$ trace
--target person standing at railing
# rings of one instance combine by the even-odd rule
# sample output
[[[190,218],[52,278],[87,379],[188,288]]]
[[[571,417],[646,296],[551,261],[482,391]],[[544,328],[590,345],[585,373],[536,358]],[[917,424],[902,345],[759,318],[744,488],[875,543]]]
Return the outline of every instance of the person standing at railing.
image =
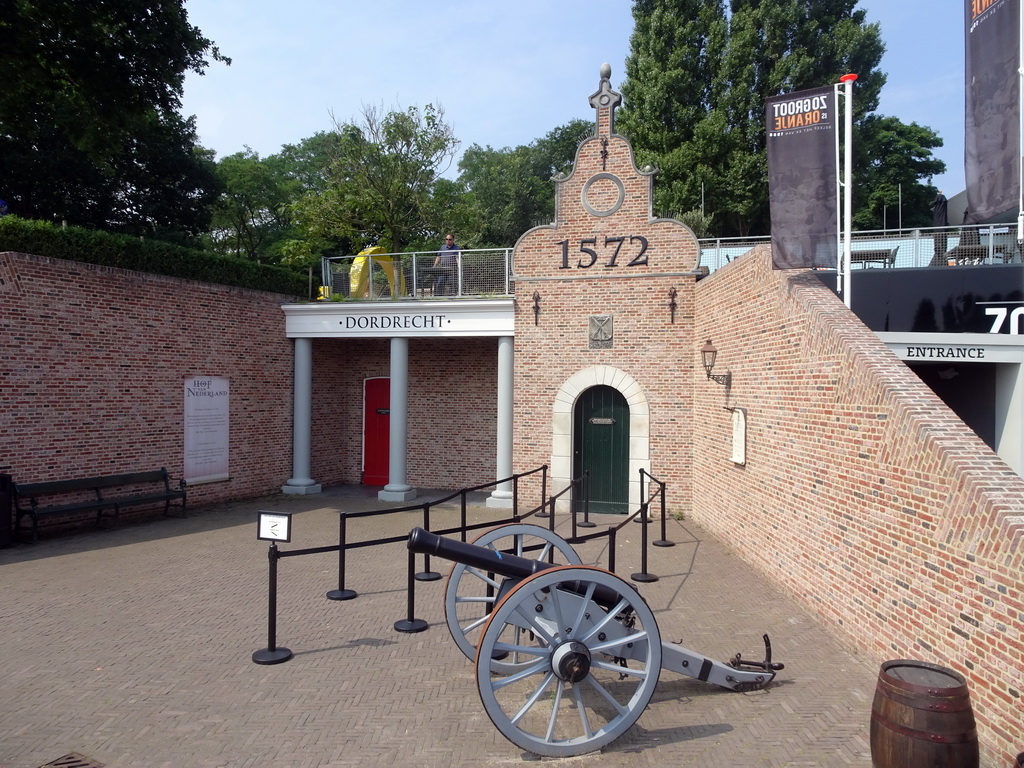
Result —
[[[447,234],[444,243],[438,252],[433,266],[437,272],[434,288],[434,295],[449,295],[453,293],[453,287],[455,282],[456,272],[460,251],[455,243],[453,234]]]

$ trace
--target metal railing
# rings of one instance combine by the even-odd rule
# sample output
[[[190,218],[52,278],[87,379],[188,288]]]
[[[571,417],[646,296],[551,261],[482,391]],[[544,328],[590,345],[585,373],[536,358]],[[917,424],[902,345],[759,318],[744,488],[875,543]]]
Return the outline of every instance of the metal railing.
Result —
[[[321,299],[358,300],[508,296],[513,292],[511,277],[511,248],[498,249],[468,249],[455,252],[446,263],[438,258],[438,251],[374,254],[323,258]]]
[[[933,266],[943,266],[1020,263],[1022,258],[1021,248],[1017,240],[1016,223],[957,227],[938,227],[909,230],[892,230],[853,232],[851,245],[851,267],[856,268],[913,268]],[[700,264],[713,272],[741,256],[755,246],[770,243],[770,236],[741,238],[713,238],[700,240],[701,252]]]
[[[437,251],[424,251],[323,258],[321,300],[361,300],[511,296],[514,291],[511,248],[494,249],[469,249],[458,251],[451,265],[439,264]],[[853,268],[915,268],[919,267],[1018,263],[1022,262],[1022,249],[1017,240],[1016,223],[973,226],[854,232],[851,248]],[[759,245],[770,243],[770,236],[738,238],[709,238],[700,240],[700,265],[714,272]]]

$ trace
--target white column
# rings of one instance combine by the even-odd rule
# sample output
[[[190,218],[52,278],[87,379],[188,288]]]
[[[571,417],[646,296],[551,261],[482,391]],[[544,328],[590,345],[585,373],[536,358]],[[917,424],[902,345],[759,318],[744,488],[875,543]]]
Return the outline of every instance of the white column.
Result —
[[[514,338],[510,336],[498,337],[497,374],[496,452],[496,479],[510,477],[513,473],[513,396]],[[511,508],[513,500],[512,481],[508,480],[497,485],[495,489],[486,501],[486,507]]]
[[[312,363],[312,338],[294,338],[293,390],[293,465],[292,476],[282,488],[282,493],[300,495],[319,493],[322,487],[311,478]]]
[[[416,490],[407,484],[407,408],[408,386],[408,338],[391,338],[390,371],[390,385],[389,482],[378,494],[378,499],[384,501],[403,501],[415,498],[417,494]]]

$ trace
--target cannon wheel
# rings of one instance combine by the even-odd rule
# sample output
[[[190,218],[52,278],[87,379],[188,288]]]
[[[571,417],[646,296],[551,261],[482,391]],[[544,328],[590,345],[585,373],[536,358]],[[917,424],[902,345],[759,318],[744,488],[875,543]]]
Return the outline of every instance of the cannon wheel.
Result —
[[[537,573],[523,580],[497,604],[483,632],[476,661],[478,691],[488,716],[503,735],[522,749],[539,755],[558,757],[574,756],[598,750],[623,734],[637,721],[653,695],[661,669],[662,645],[654,614],[633,587],[607,570],[584,566],[564,566]],[[519,671],[510,675],[494,669],[494,654],[517,652],[522,660]],[[530,627],[538,642],[530,647],[517,644],[515,630],[520,623]],[[614,596],[614,607],[604,608],[592,599],[595,588]],[[615,653],[628,645],[628,663]]]
[[[470,660],[475,660],[481,631],[496,602],[501,578],[462,564],[456,564],[449,575],[445,595],[446,622],[457,645]],[[480,535],[473,544],[491,549],[537,560],[548,560],[550,556],[555,563],[578,565],[583,561],[567,542],[549,529],[530,524],[514,523],[495,528]],[[507,663],[496,662],[499,668],[510,671],[516,667],[514,654]]]

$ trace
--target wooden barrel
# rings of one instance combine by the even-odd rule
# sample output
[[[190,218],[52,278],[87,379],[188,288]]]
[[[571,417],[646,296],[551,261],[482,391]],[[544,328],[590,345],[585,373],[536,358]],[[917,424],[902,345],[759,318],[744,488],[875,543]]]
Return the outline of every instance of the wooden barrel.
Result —
[[[975,722],[966,681],[962,675],[941,666],[913,660],[893,660],[882,663],[872,708],[870,727],[871,759],[875,768],[976,768],[979,764],[979,749]]]

